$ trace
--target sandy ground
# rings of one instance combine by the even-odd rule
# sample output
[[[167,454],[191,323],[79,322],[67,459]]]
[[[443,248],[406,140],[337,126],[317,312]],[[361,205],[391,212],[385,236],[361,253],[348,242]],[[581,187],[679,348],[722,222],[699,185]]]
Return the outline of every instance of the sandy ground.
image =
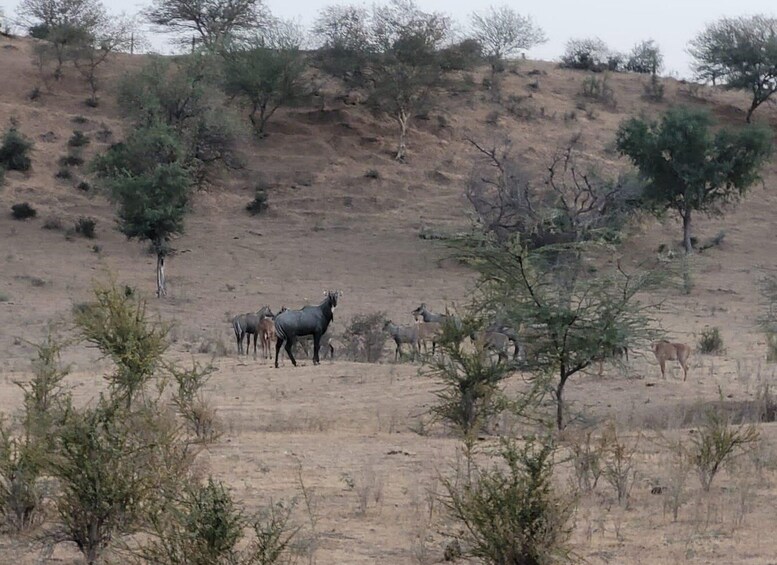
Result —
[[[324,288],[344,291],[333,328],[340,333],[353,314],[382,311],[397,322],[410,323],[410,310],[423,301],[438,311],[450,304],[465,304],[475,278],[437,241],[418,238],[420,231],[466,230],[468,206],[462,192],[475,155],[463,138],[470,135],[491,143],[510,136],[515,151],[531,166],[540,166],[555,149],[582,131],[582,150],[606,173],[625,167],[611,151],[613,131],[624,117],[642,111],[653,115],[673,103],[688,103],[683,84],[667,80],[667,103],[652,106],[641,99],[642,83],[631,74],[611,78],[618,102],[615,112],[585,101],[589,112],[580,109],[577,94],[583,75],[555,69],[551,63],[527,62],[520,73],[506,76],[506,90],[524,95],[530,82],[540,81],[528,103],[547,117],[521,122],[503,113],[494,129],[484,119],[496,107],[480,89],[448,97],[411,133],[408,165],[392,162],[393,124],[377,121],[363,108],[344,106],[334,98],[325,113],[303,108],[280,111],[262,142],[244,139],[247,169],[220,177],[196,197],[193,213],[168,265],[170,299],[150,304],[164,319],[176,322],[171,357],[207,361],[215,347],[228,353],[218,358],[208,394],[224,424],[225,435],[198,458],[204,470],[227,482],[249,511],[275,500],[297,498],[302,560],[318,564],[431,563],[440,561],[450,523],[435,497],[443,491],[438,477],[451,473],[459,460],[456,441],[441,427],[426,423],[438,384],[410,364],[360,364],[341,361],[274,370],[265,360],[237,359],[228,318],[264,305],[297,307],[317,300]],[[567,386],[573,430],[612,419],[634,450],[635,479],[628,506],[618,504],[606,482],[579,498],[573,537],[575,554],[589,563],[774,563],[777,541],[771,533],[777,494],[777,433],[773,424],[758,425],[763,442],[757,451],[724,470],[709,494],[702,493],[694,474],[687,478],[687,499],[674,523],[665,494],[651,494],[652,487],[668,485],[675,476],[667,439],[688,436],[703,406],[720,398],[734,407],[753,400],[766,383],[775,384],[775,366],[765,364],[765,345],[754,324],[760,309],[756,280],[777,267],[775,165],[770,163],[764,183],[724,219],[697,219],[699,238],[726,231],[723,245],[693,259],[693,291],[667,290],[657,317],[669,336],[694,345],[705,326],[719,326],[727,349],[721,356],[693,355],[690,378],[684,383],[678,366],[665,382],[648,351],[636,356],[626,368],[608,366],[604,376],[578,375]],[[101,107],[92,110],[81,103],[86,93],[75,77],[67,77],[34,102],[25,96],[37,82],[29,42],[1,40],[0,67],[19,78],[0,84],[0,125],[15,117],[24,133],[36,141],[32,174],[9,173],[0,194],[0,211],[27,200],[40,211],[37,219],[20,223],[0,213],[0,356],[0,411],[10,415],[20,407],[20,390],[13,382],[28,377],[33,342],[41,339],[51,321],[66,330],[72,305],[88,299],[92,281],[112,275],[150,295],[154,289],[154,259],[114,230],[111,207],[103,198],[82,193],[53,175],[73,128],[92,134],[107,127],[120,139],[122,123],[110,91],[118,75],[143,61],[124,58],[111,67]],[[648,219],[635,228],[620,252],[627,267],[654,256],[660,243],[676,244],[680,226],[671,218],[662,224]],[[74,369],[69,381],[78,400],[86,403],[102,385],[110,366],[91,349],[76,344],[64,356]],[[0,563],[37,563],[39,548],[26,538],[0,534]],[[700,101],[722,119],[741,121],[745,99],[736,94],[716,92]],[[58,217],[67,228],[82,214],[98,219],[96,241],[41,227],[47,219]],[[270,213],[252,219],[243,210],[259,177],[271,184]],[[77,563],[74,548],[62,545],[45,562]],[[573,477],[569,462],[559,461],[558,487],[566,489]],[[767,107],[758,110],[760,120],[775,122],[777,114]],[[516,375],[506,386],[517,395],[523,381]],[[364,178],[368,169],[379,170],[379,179]],[[87,156],[109,143],[91,143]],[[530,66],[546,74],[526,76]]]

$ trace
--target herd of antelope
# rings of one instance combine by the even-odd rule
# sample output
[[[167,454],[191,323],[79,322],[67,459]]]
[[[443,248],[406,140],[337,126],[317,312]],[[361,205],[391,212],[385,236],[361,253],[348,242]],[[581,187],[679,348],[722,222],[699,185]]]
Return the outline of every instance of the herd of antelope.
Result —
[[[244,352],[243,339],[248,337],[244,353],[249,354],[252,335],[254,339],[254,358],[257,352],[257,339],[261,344],[263,358],[268,359],[271,355],[272,342],[276,342],[275,366],[278,367],[278,358],[281,347],[285,344],[287,353],[292,363],[296,366],[292,348],[298,338],[312,337],[314,347],[313,358],[314,365],[319,362],[319,349],[322,344],[328,350],[330,357],[334,357],[334,348],[327,330],[339,297],[342,293],[338,291],[324,291],[326,298],[319,306],[306,306],[299,310],[292,310],[282,307],[276,316],[268,306],[264,306],[258,312],[236,315],[232,321],[239,355]],[[382,329],[395,341],[395,363],[402,355],[402,345],[411,347],[411,359],[416,360],[423,348],[426,355],[430,344],[434,356],[445,321],[460,325],[460,320],[453,315],[432,313],[424,302],[412,312],[414,323],[400,326],[387,319]],[[496,352],[501,359],[507,360],[509,347],[514,346],[512,358],[517,359],[521,351],[517,333],[511,326],[494,322],[480,332],[474,332],[470,337],[482,347]],[[666,378],[666,361],[678,361],[683,371],[683,382],[687,379],[691,347],[683,343],[660,340],[652,344],[653,353],[660,366],[662,378]],[[628,350],[624,349],[612,353],[611,357],[624,355],[628,362]],[[606,358],[598,359],[600,376]]]

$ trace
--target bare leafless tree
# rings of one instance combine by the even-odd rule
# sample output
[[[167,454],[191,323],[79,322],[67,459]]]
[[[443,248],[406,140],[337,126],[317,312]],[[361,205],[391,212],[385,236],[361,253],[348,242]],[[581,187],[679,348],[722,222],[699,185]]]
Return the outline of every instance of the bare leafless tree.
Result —
[[[507,5],[496,7],[491,7],[487,13],[473,13],[471,19],[474,38],[482,45],[483,51],[490,61],[493,75],[503,62],[504,58],[548,41],[542,29],[535,24],[530,17],[523,16]]]
[[[603,180],[589,168],[583,168],[578,162],[579,158],[573,145],[561,149],[554,155],[539,182],[533,182],[532,177],[510,153],[510,146],[487,148],[470,139],[471,144],[483,158],[475,166],[465,193],[485,230],[493,235],[502,243],[517,234],[530,249],[552,244],[576,242],[594,238],[601,229],[611,226],[628,202],[638,197],[640,186],[623,178],[614,183]]]

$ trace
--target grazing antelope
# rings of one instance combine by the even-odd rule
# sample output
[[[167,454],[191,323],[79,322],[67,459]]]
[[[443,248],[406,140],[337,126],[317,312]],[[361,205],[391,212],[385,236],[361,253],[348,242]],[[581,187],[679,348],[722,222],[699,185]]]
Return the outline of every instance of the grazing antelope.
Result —
[[[412,353],[412,359],[415,360],[419,349],[419,325],[415,324],[408,326],[396,326],[391,320],[387,320],[383,326],[383,330],[388,332],[396,344],[395,355],[395,362],[397,362],[402,353],[402,344],[410,344]]]
[[[688,365],[688,360],[692,351],[690,346],[682,343],[673,343],[666,340],[661,340],[653,343],[653,352],[660,365],[662,378],[665,378],[665,369],[666,361],[678,361],[683,369],[684,374],[683,381],[687,379]]]

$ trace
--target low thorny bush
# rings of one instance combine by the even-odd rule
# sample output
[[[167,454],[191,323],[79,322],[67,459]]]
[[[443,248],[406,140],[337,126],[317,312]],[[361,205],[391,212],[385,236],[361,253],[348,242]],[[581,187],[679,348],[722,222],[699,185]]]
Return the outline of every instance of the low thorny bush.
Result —
[[[34,218],[37,214],[37,210],[28,203],[26,202],[12,205],[11,209],[13,218],[17,220],[25,220],[30,218]]]
[[[31,160],[29,153],[34,144],[25,137],[14,127],[8,129],[3,137],[2,145],[0,145],[0,166],[7,170],[28,171],[31,167]]]
[[[361,362],[376,363],[383,357],[386,334],[383,329],[386,319],[386,312],[375,312],[370,314],[358,314],[353,317],[343,333],[343,338],[346,356],[350,359]]]
[[[692,437],[690,446],[686,448],[687,457],[697,472],[703,491],[709,491],[712,483],[723,464],[733,458],[739,452],[747,451],[759,441],[759,433],[754,424],[731,425],[730,416],[726,416],[721,409],[713,407],[707,410],[704,422]]]
[[[93,218],[89,217],[79,217],[75,224],[75,231],[80,234],[84,237],[88,239],[94,239],[96,236],[95,230],[97,221]]]
[[[699,339],[698,346],[699,351],[704,354],[714,354],[718,355],[724,353],[724,345],[722,336],[718,327],[705,327],[702,331]]]
[[[465,479],[463,483],[446,478],[443,482],[446,492],[442,501],[454,519],[464,526],[457,536],[462,540],[463,552],[492,565],[556,563],[570,561],[569,539],[571,534],[574,500],[569,496],[558,493],[553,484],[553,466],[554,446],[550,438],[530,439],[520,448],[514,440],[503,439],[497,455],[500,462],[487,469],[478,469],[473,479]]]

